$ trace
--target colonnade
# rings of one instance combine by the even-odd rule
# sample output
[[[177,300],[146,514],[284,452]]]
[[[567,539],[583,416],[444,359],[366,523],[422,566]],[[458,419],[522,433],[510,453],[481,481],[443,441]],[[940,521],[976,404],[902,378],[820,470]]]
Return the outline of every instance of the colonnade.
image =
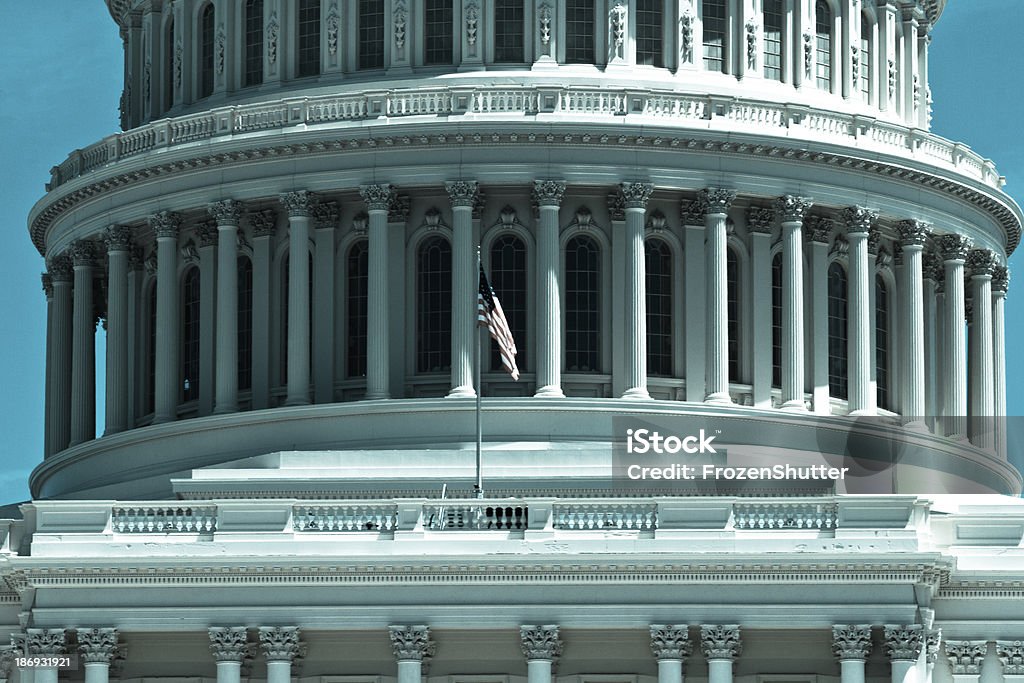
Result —
[[[917,624],[887,624],[880,627],[893,683],[930,683],[935,662],[943,654],[957,683],[979,683],[991,644],[1000,663],[1004,681],[1017,680],[1024,672],[1024,640],[942,640],[940,631]],[[247,627],[212,627],[207,630],[218,683],[239,683],[243,668],[259,654],[266,659],[268,683],[288,683],[293,677],[293,667],[308,655],[298,626]],[[0,682],[10,679],[13,656],[55,657],[79,653],[87,683],[109,683],[111,665],[126,657],[116,628],[43,629],[32,628],[12,637],[12,648],[0,648]],[[438,651],[428,625],[393,625],[386,628],[397,667],[397,683],[421,683]],[[559,625],[522,625],[519,632],[521,650],[527,663],[527,683],[552,683],[566,648]],[[699,650],[707,662],[709,683],[732,683],[734,666],[744,651],[740,625],[702,624],[697,627]],[[683,683],[687,663],[695,650],[688,625],[652,624],[650,628],[650,651],[657,661],[658,683]],[[841,683],[865,683],[865,666],[873,646],[871,625],[836,624],[832,628],[832,651],[839,663]],[[58,683],[58,668],[35,668],[33,683]]]
[[[809,198],[787,195],[769,202],[752,198],[744,211],[736,205],[735,191],[708,187],[681,208],[685,264],[685,361],[675,374],[686,381],[686,400],[730,405],[727,252],[729,214],[746,223],[752,255],[748,284],[753,302],[750,335],[752,406],[829,415],[834,411],[828,391],[827,267],[837,251],[844,251],[848,277],[848,412],[856,416],[877,414],[873,382],[875,318],[872,301],[876,271],[893,250],[900,330],[893,347],[894,390],[900,391],[893,410],[923,427],[928,415],[942,418],[927,425],[948,436],[967,438],[991,450],[1006,436],[983,419],[1005,414],[1004,304],[1009,274],[990,250],[973,249],[970,239],[958,234],[934,234],[931,227],[917,220],[886,221],[884,240],[877,212],[857,206],[823,212]],[[101,272],[98,241],[78,241],[65,253],[52,256],[43,282],[47,295],[47,455],[94,438],[95,276]],[[214,333],[204,357],[209,379],[202,383],[210,415],[238,411],[238,279],[214,275],[237,272],[239,227],[247,208],[228,198],[207,207],[214,231],[201,240],[200,259],[206,266],[202,307]],[[621,399],[648,399],[645,238],[651,235],[649,202],[655,188],[647,182],[625,182],[616,187],[610,200],[611,231],[624,234],[623,317]],[[563,180],[536,180],[531,189],[537,212],[535,261],[536,397],[563,397],[563,280],[559,214],[567,186]],[[107,358],[105,435],[131,428],[128,387],[142,385],[128,359],[129,337],[140,329],[136,268],[141,264],[128,227],[118,225],[106,230]],[[368,243],[366,399],[393,398],[393,357],[394,313],[389,305],[389,273],[395,266],[387,245],[394,224],[388,216],[397,194],[390,184],[361,186]],[[177,419],[181,399],[179,258],[182,215],[165,210],[148,218],[155,237],[156,329],[153,352],[154,424]],[[462,180],[445,183],[452,210],[451,397],[473,397],[472,363],[476,298],[474,212],[481,196],[477,182]],[[331,320],[310,322],[309,262],[290,259],[287,310],[287,369],[285,406],[334,401]],[[288,220],[290,253],[303,253],[315,232],[314,278],[323,291],[332,291],[337,205],[305,190],[280,195]],[[247,213],[252,233],[253,329],[269,330],[270,237],[276,229],[276,212],[265,208]],[[777,401],[772,396],[772,235],[781,241],[781,386]],[[269,334],[253,334],[253,408],[269,407]],[[968,290],[974,304],[968,356],[963,333]]]

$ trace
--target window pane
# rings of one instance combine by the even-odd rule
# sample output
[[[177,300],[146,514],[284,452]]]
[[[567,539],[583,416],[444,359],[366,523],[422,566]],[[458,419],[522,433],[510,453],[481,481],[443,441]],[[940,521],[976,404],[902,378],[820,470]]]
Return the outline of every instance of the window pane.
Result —
[[[764,28],[764,76],[769,79],[782,81],[783,13],[782,0],[764,0],[763,22]]]
[[[725,0],[703,0],[703,49],[705,70],[709,71],[722,72],[724,68],[724,55],[726,20]]]
[[[181,374],[182,400],[186,402],[196,400],[199,395],[200,293],[200,275],[198,267],[191,267],[185,276],[183,285],[182,300],[182,325]]]
[[[384,0],[359,0],[358,32],[359,38],[359,56],[358,63],[359,69],[368,69],[383,68],[384,64]]]
[[[871,41],[872,27],[868,24],[866,19],[862,18],[862,23],[860,47],[859,85],[862,97],[865,102],[870,102],[871,97],[870,86],[870,77],[872,66]]]
[[[598,372],[600,368],[600,251],[595,241],[587,236],[581,235],[571,239],[566,248],[566,364],[568,372]]]
[[[368,328],[367,317],[368,295],[368,242],[364,240],[356,243],[350,248],[347,260],[347,354],[346,366],[348,377],[362,377],[366,375],[367,359],[367,332]]]
[[[739,342],[740,328],[740,276],[739,259],[735,251],[730,248],[727,252],[727,301],[728,323],[728,363],[729,381],[734,382],[740,382]]]
[[[495,23],[494,38],[494,62],[502,62],[521,63],[525,61],[524,50],[524,12],[522,0],[494,0]]]
[[[881,276],[876,276],[875,322],[876,326],[876,379],[878,408],[889,409],[889,346],[890,342],[889,323],[889,296],[884,280]]]
[[[165,110],[169,110],[173,106],[174,100],[174,71],[175,29],[173,17],[168,22],[165,49],[165,56],[166,60],[164,77],[165,91]]]
[[[444,238],[439,236],[427,239],[419,248],[417,259],[417,372],[448,372],[451,365],[451,280],[452,266],[451,247]]]
[[[847,302],[847,277],[844,268],[837,262],[830,265],[828,272],[828,327],[829,337],[828,341],[829,359],[828,366],[830,395],[835,398],[846,399],[848,395],[847,361],[848,357]]]
[[[428,65],[441,64],[451,64],[453,60],[453,27],[452,4],[451,0],[426,0],[424,21],[425,29],[425,44],[424,63]]]
[[[566,63],[574,63],[591,64],[595,63],[594,42],[594,8],[592,0],[567,0],[566,9]]]
[[[201,88],[200,97],[208,97],[213,93],[214,85],[214,29],[215,21],[213,3],[204,6],[201,17],[201,43],[200,66],[201,76],[200,80]]]
[[[246,257],[240,257],[237,262],[238,270],[238,337],[237,341],[238,355],[238,390],[246,390],[251,388],[252,366],[252,338],[253,290],[253,271],[251,261]]]
[[[263,81],[263,0],[248,0],[246,4],[245,25],[245,86],[261,85]]]
[[[647,355],[648,375],[671,376],[673,371],[672,354],[673,339],[672,328],[672,298],[673,288],[672,255],[667,243],[660,239],[651,239],[645,243],[646,275],[646,291]]]
[[[664,67],[663,50],[663,29],[662,0],[638,0],[636,12],[636,64]]]
[[[320,72],[320,0],[299,0],[298,21],[298,77],[318,75]]]
[[[771,287],[772,309],[772,361],[773,373],[772,386],[781,388],[782,384],[782,259],[782,253],[777,253],[772,259],[772,283]]]
[[[521,372],[526,366],[527,277],[526,248],[520,237],[510,234],[498,237],[491,246],[490,257],[490,282],[501,305],[512,334],[517,349],[516,364]],[[501,361],[497,343],[492,338],[490,369],[496,371],[504,371],[504,366]]]
[[[816,57],[816,72],[817,88],[824,90],[831,91],[832,59],[831,53],[832,45],[832,15],[826,3],[820,0],[816,5]]]

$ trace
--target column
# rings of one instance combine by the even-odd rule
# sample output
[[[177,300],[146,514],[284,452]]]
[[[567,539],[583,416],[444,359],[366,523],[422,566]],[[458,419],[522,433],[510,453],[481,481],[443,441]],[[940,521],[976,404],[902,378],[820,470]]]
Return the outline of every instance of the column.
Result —
[[[838,62],[842,82],[841,93],[845,99],[857,99],[859,95],[855,63],[859,62],[860,51],[861,19],[859,4],[856,0],[842,0],[841,7],[841,34],[839,50],[840,58]]]
[[[919,683],[932,683],[935,664],[938,658],[941,640],[941,629],[929,628],[925,634],[924,661],[924,667],[921,674],[922,679]]]
[[[942,373],[938,353],[937,332],[942,330],[938,326],[937,296],[938,284],[941,280],[942,264],[933,252],[925,252],[923,256],[922,270],[923,278],[924,325],[925,331],[924,347],[925,362],[924,366],[925,380],[925,414],[933,431],[937,430],[935,420],[939,412],[938,405],[941,395],[938,390],[937,382]]]
[[[31,628],[26,630],[26,655],[33,657],[57,657],[67,654],[67,631],[61,628],[53,629],[45,629]],[[42,667],[34,669],[34,676],[33,683],[58,683],[58,669],[54,667]]]
[[[813,284],[810,289],[811,363],[812,378],[811,382],[812,410],[815,414],[830,415],[831,411],[829,376],[828,297],[828,287],[829,247],[831,243],[834,225],[832,220],[819,216],[810,216],[807,220],[807,228],[810,240],[810,276]]]
[[[878,407],[878,389],[877,344],[877,289],[876,284],[878,274],[883,265],[890,262],[891,257],[888,251],[880,252],[881,242],[881,233],[877,230],[873,230],[869,233],[868,240],[869,278],[869,301],[870,323],[868,327],[869,369],[870,374],[869,383],[869,403],[872,414],[876,414]]]
[[[705,391],[704,402],[728,405],[732,402],[729,392],[728,284],[727,275],[727,244],[726,223],[728,210],[737,195],[735,191],[710,188],[702,191],[700,200],[705,212],[705,260],[707,268],[707,296],[705,322],[706,337],[705,350],[706,358]]]
[[[990,250],[974,249],[969,252],[966,264],[970,274],[971,295],[974,303],[972,334],[969,341],[971,349],[971,408],[969,413],[972,417],[971,441],[981,448],[992,450],[995,446],[993,425],[995,413],[993,324],[992,307],[992,281],[996,265],[994,253]]]
[[[113,628],[93,628],[91,629],[81,629],[77,631],[78,644],[85,670],[85,683],[108,683],[110,666],[118,654],[118,631]]]
[[[534,182],[533,196],[538,206],[539,216],[537,240],[537,265],[536,269],[537,313],[536,337],[537,361],[536,397],[564,397],[561,387],[561,317],[560,310],[561,296],[559,259],[560,251],[558,214],[566,186],[565,182],[553,180],[539,180]]]
[[[334,399],[335,361],[334,316],[335,272],[335,238],[339,215],[339,208],[337,202],[321,202],[317,207],[315,215],[315,246],[313,284],[313,315],[312,350],[314,402],[319,404],[332,403]]]
[[[619,185],[625,208],[625,248],[624,311],[625,315],[624,348],[624,391],[622,397],[629,399],[650,399],[647,387],[646,273],[644,235],[646,206],[653,189],[653,184],[633,182]]]
[[[421,683],[424,668],[428,665],[436,650],[436,645],[431,638],[429,628],[422,625],[415,626],[389,626],[388,629],[394,655],[397,661],[397,683]]]
[[[915,683],[915,665],[921,653],[923,645],[923,630],[921,625],[884,625],[884,634],[887,652],[891,663],[891,683]]]
[[[270,365],[270,300],[271,238],[276,233],[277,214],[271,208],[248,214],[253,236],[253,285],[252,394],[251,409],[264,409],[269,407]]]
[[[1019,640],[1013,641],[1002,641],[996,640],[996,654],[1002,665],[1003,683],[1024,683],[1024,641]]]
[[[172,421],[177,419],[177,406],[180,394],[179,379],[180,370],[179,366],[180,306],[178,290],[178,251],[177,244],[180,225],[180,215],[165,211],[150,217],[149,222],[156,234],[157,246],[157,297],[156,328],[159,332],[155,341],[155,378],[154,382],[155,400],[154,424]]]
[[[288,301],[287,393],[285,405],[290,406],[309,404],[310,360],[309,237],[313,211],[317,200],[313,193],[306,191],[296,191],[280,195],[280,200],[288,212],[289,220],[289,276]]]
[[[918,36],[918,67],[920,92],[916,125],[920,128],[925,130],[929,129],[931,120],[931,94],[928,69],[929,49],[931,40],[929,24],[925,23],[919,27]]]
[[[390,398],[389,359],[390,355],[389,332],[389,258],[387,221],[389,206],[395,194],[390,184],[360,186],[360,193],[368,211],[368,247],[367,338],[374,341],[367,348],[366,399],[373,400]]]
[[[267,683],[290,683],[292,666],[295,660],[304,656],[305,646],[300,640],[300,630],[296,627],[259,627],[259,641],[267,662]]]
[[[705,220],[703,208],[699,200],[690,202],[684,201],[681,206],[681,220],[685,230],[684,235],[685,324],[685,373],[687,402],[702,402],[706,396],[705,385],[706,335],[703,331],[706,323],[705,236]]]
[[[896,61],[896,35],[897,9],[893,0],[879,0],[877,9],[878,23],[878,47],[876,51],[878,72],[878,105],[880,110],[896,112],[897,108],[896,103],[897,99],[896,84],[897,66]]]
[[[213,220],[202,222],[196,229],[198,244],[200,278],[199,335],[199,379],[198,416],[209,416],[214,411],[214,394],[216,327],[217,322],[216,297],[218,228]]]
[[[802,222],[811,205],[810,199],[789,195],[778,198],[775,206],[782,222],[783,256],[783,299],[782,306],[783,318],[782,341],[783,350],[782,367],[782,409],[805,412],[804,389],[804,324],[802,236]]]
[[[833,625],[833,652],[839,660],[841,669],[841,676],[840,683],[865,683],[865,666],[866,660],[871,650],[871,625]]]
[[[902,410],[904,417],[909,419],[911,423],[923,427],[926,412],[925,361],[925,334],[923,276],[923,250],[930,233],[929,226],[919,221],[910,220],[899,223],[898,227],[903,256],[903,290],[901,294],[902,344],[903,352],[900,364],[904,369],[904,387],[902,392]]]
[[[747,218],[748,231],[751,235],[752,249],[753,323],[753,337],[755,341],[753,345],[753,403],[756,408],[772,408],[771,393],[773,368],[772,347],[772,288],[771,250],[771,233],[775,214],[769,209],[755,208],[748,209]]]
[[[559,636],[559,627],[555,625],[525,625],[520,628],[521,645],[523,653],[527,661],[527,683],[552,683],[552,675],[557,662],[561,655],[563,644]]]
[[[701,644],[704,655],[708,662],[708,683],[732,683],[733,677],[733,663],[742,651],[739,625],[701,625]]]
[[[117,225],[109,227],[104,236],[108,259],[106,366],[105,413],[105,435],[116,433],[128,428],[129,398],[129,337],[128,276],[131,236],[131,230],[126,226]]]
[[[52,453],[57,453],[67,448],[70,442],[71,393],[73,309],[72,296],[73,268],[71,258],[66,254],[60,254],[49,261],[48,267],[53,287],[53,366],[51,376],[53,387],[53,402],[47,402],[48,415],[47,430]]]
[[[944,641],[944,647],[945,655],[948,661],[954,683],[979,683],[981,668],[988,649],[988,642],[980,640],[968,641]]]
[[[688,639],[688,626],[684,625],[650,625],[651,647],[652,651],[658,662],[658,683],[683,683],[685,661],[692,653],[692,644]]]
[[[44,459],[54,452],[52,439],[53,415],[54,405],[56,398],[54,383],[54,353],[55,349],[54,326],[53,283],[50,272],[42,272],[41,277],[41,282],[47,304],[46,327],[45,374],[44,397]],[[0,656],[6,651],[0,649]]]
[[[76,242],[71,246],[74,274],[71,409],[71,446],[95,439],[95,315],[93,297],[92,269],[96,251],[93,243],[84,240]]]
[[[1005,460],[1008,456],[1007,445],[1007,421],[1005,327],[1005,305],[1008,287],[1009,272],[1005,266],[996,266],[992,278],[992,291],[993,375],[994,410],[996,430],[995,441],[997,455]]]
[[[242,206],[231,198],[211,204],[208,208],[208,214],[216,221],[217,231],[216,360],[215,399],[213,412],[218,415],[238,411],[238,229]]]
[[[946,436],[966,438],[967,386],[964,328],[965,314],[964,266],[971,246],[970,238],[955,234],[942,235],[939,242],[945,269],[945,319],[946,331],[944,336],[945,348],[945,401],[944,418]]]
[[[453,243],[451,362],[451,388],[448,398],[475,397],[473,370],[473,347],[476,330],[476,255],[473,237],[472,214],[478,191],[478,184],[474,181],[463,181],[445,182],[445,188],[450,198],[453,215],[452,224]]]
[[[916,126],[918,119],[918,109],[921,104],[922,87],[920,83],[918,71],[918,23],[913,10],[904,9],[902,13],[903,29],[901,55],[903,63],[899,67],[902,74],[903,119],[908,126]]]
[[[17,653],[11,644],[6,646],[0,646],[0,683],[9,683],[12,679],[12,674],[14,659]]]
[[[877,214],[863,207],[856,206],[847,208],[844,212],[849,250],[849,285],[848,308],[849,332],[848,337],[849,379],[848,406],[851,415],[871,414],[870,385],[870,362],[872,350],[869,345],[869,328],[871,324],[873,311],[869,309],[871,280],[868,256],[868,238]],[[826,281],[815,283],[820,287]]]
[[[946,382],[946,366],[948,350],[948,343],[946,336],[947,326],[944,263],[940,255],[936,255],[938,278],[935,286],[936,334],[935,338],[936,346],[936,364],[937,368],[935,380],[936,402],[935,406],[936,424],[935,430],[937,434],[945,434],[945,406],[948,396],[948,382]]]
[[[247,631],[245,627],[214,627],[208,629],[211,651],[216,662],[216,683],[240,683],[242,663],[252,656],[252,648],[249,644]]]

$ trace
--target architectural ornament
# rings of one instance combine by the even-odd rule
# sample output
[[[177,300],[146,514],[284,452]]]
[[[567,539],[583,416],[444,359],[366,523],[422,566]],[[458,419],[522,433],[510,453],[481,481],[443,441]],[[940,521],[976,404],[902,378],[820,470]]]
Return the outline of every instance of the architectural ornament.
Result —
[[[875,257],[875,264],[878,269],[885,269],[891,267],[893,263],[893,255],[884,247],[879,249]],[[870,247],[870,236],[869,239],[869,254],[871,254]],[[876,232],[871,233],[876,235]]]
[[[704,656],[708,659],[723,659],[732,660],[742,653],[742,645],[740,637],[740,629],[738,625],[701,625],[701,645]]]
[[[750,207],[747,211],[747,220],[748,228],[751,233],[766,234],[771,234],[775,216],[775,212],[771,209],[759,207]]]
[[[680,206],[680,218],[683,226],[697,226],[703,228],[705,223],[704,216],[704,210],[701,202],[699,198],[691,201],[683,200]]]
[[[965,321],[968,326],[972,325],[974,321],[974,299],[968,295],[965,299]]]
[[[142,270],[144,266],[143,249],[138,246],[132,246],[129,251],[129,262],[128,260],[129,270],[137,272]]]
[[[668,660],[685,659],[692,654],[693,644],[688,638],[688,627],[684,625],[650,625],[651,649],[656,658],[660,660],[664,659]]]
[[[478,189],[472,205],[472,219],[479,220],[482,216],[483,210],[485,206],[486,196],[484,191]]]
[[[326,202],[319,202],[314,208],[315,227],[318,229],[334,229],[338,224],[340,213],[338,202],[328,201]]]
[[[507,205],[501,209],[498,220],[494,225],[500,225],[507,228],[510,228],[514,226],[521,225],[514,207]]]
[[[431,638],[429,627],[421,625],[415,626],[389,626],[388,629],[394,655],[398,661],[413,660],[422,661],[433,657],[436,650],[436,645]]]
[[[145,103],[149,103],[151,95],[151,79],[152,67],[151,60],[147,58],[144,68],[143,83],[143,98]]]
[[[803,47],[805,71],[805,75],[807,79],[811,79],[813,74],[813,69],[814,63],[813,58],[814,54],[813,47],[813,36],[809,33],[804,33],[802,37],[803,39]]]
[[[456,207],[465,206],[474,207],[479,189],[477,181],[467,181],[460,180],[445,182],[445,189],[450,198],[451,206]]]
[[[172,239],[177,239],[180,228],[181,220],[180,215],[175,212],[167,211],[161,211],[149,217],[148,224],[155,232],[157,239],[165,238]]]
[[[757,34],[759,26],[753,21],[748,21],[745,26],[746,30],[746,57],[748,69],[757,69],[757,48],[758,38]]]
[[[275,65],[277,61],[278,46],[279,26],[277,19],[276,11],[272,11],[266,26],[266,40],[267,58],[270,65]]]
[[[559,636],[559,627],[555,625],[525,625],[520,628],[521,645],[524,656],[528,660],[547,660],[556,662],[561,655],[563,644]]]
[[[624,59],[624,49],[626,34],[626,24],[628,13],[628,8],[619,0],[612,5],[609,11],[609,25],[611,37],[610,46],[609,62]]]
[[[896,84],[897,74],[895,61],[892,59],[888,59],[887,65],[888,83],[888,95],[890,103],[894,99],[896,92]]]
[[[280,196],[280,201],[285,208],[290,217],[312,217],[318,199],[315,193],[305,190],[282,193]]]
[[[694,16],[691,10],[688,8],[682,12],[679,19],[680,29],[680,63],[689,64],[693,64],[693,24]]]
[[[254,238],[272,236],[276,230],[277,216],[276,212],[272,209],[265,209],[248,213],[248,219],[252,229]]]
[[[408,195],[399,195],[393,192],[388,208],[388,221],[395,223],[404,223],[408,221],[410,210],[410,200]]]
[[[407,10],[404,0],[398,0],[395,6],[393,17],[394,21],[393,30],[395,47],[401,52],[404,48],[406,39],[407,23]]]
[[[655,209],[649,216],[645,227],[649,231],[656,233],[662,233],[667,227],[667,219],[664,213],[659,209]]]
[[[996,259],[993,251],[985,249],[973,249],[968,252],[966,261],[966,265],[971,277],[990,277],[994,274],[994,270],[996,266]]]
[[[48,262],[48,271],[51,277],[54,282],[69,282],[73,281],[73,264],[70,255],[65,252],[54,257]]]
[[[881,242],[882,236],[880,231],[876,228],[871,228],[868,234],[868,255],[876,256],[880,254],[882,249]]]
[[[153,250],[144,260],[144,267],[147,274],[151,276],[155,275],[157,273],[158,265],[157,253]]]
[[[290,662],[303,656],[305,648],[300,640],[300,631],[298,627],[260,627],[258,631],[260,644],[267,661],[285,661]]]
[[[6,681],[10,679],[10,676],[13,666],[14,659],[17,653],[12,646],[4,646],[0,648],[0,681]]]
[[[550,5],[546,2],[540,6],[538,14],[539,18],[540,42],[546,49],[550,42],[551,36],[552,10]]]
[[[932,665],[936,662],[940,651],[941,635],[941,629],[927,629],[925,636],[925,658],[927,664]]]
[[[955,234],[947,234],[939,237],[939,247],[944,261],[958,261],[965,262],[973,243],[970,238],[963,235]]]
[[[201,248],[216,246],[218,242],[218,225],[215,220],[209,219],[198,224],[195,229],[195,234]]]
[[[870,653],[872,647],[871,638],[871,625],[833,625],[833,651],[838,660],[865,660]]]
[[[923,277],[937,283],[941,282],[944,278],[943,260],[934,252],[926,251],[923,256]]]
[[[67,653],[67,631],[61,628],[49,629],[30,628],[26,630],[25,639],[26,650],[29,655],[48,656],[55,656]]]
[[[218,28],[216,40],[216,73],[221,76],[224,72],[225,66],[226,42],[226,36],[224,26],[222,23]]]
[[[48,272],[43,272],[41,275],[41,283],[46,299],[51,299],[53,295],[53,280],[51,276]]]
[[[118,656],[118,633],[116,629],[110,628],[94,628],[90,629],[81,629],[77,630],[78,650],[82,653],[84,663],[104,663],[109,665]]]
[[[560,206],[566,187],[565,181],[549,180],[535,180],[533,190],[533,197],[538,206]]]
[[[903,220],[896,226],[901,239],[901,246],[906,247],[918,246],[923,248],[931,235],[931,230],[929,225],[921,221],[913,220]]]
[[[872,228],[876,222],[878,217],[878,213],[868,208],[856,205],[845,208],[842,213],[842,217],[848,233],[870,233]]]
[[[103,240],[108,252],[121,251],[128,251],[131,246],[132,231],[130,227],[123,225],[116,224],[108,227],[103,234]]]
[[[77,240],[71,244],[70,249],[72,259],[74,267],[83,266],[92,266],[96,256],[96,247],[93,242],[86,240]]]
[[[946,641],[944,645],[945,653],[950,665],[951,673],[955,675],[979,674],[983,660],[987,652],[987,641],[958,641],[952,642]]]
[[[833,220],[823,216],[814,215],[806,217],[805,226],[809,239],[813,242],[828,244],[831,239],[835,224]]]
[[[252,649],[248,641],[248,635],[245,627],[213,627],[208,629],[211,650],[216,661],[243,662],[251,653]]]
[[[890,660],[917,661],[923,646],[923,627],[917,623],[910,625],[884,625],[884,635],[887,652]]]
[[[992,288],[993,292],[997,292],[1005,295],[1008,291],[1009,269],[1005,266],[995,266],[992,277]]]
[[[726,214],[737,195],[736,191],[724,189],[712,188],[708,188],[701,191],[699,195],[699,200],[703,211],[707,214]]]
[[[621,191],[615,191],[608,193],[606,199],[609,216],[612,221],[624,221],[626,204],[625,199]]]
[[[812,201],[808,198],[800,197],[792,195],[784,195],[776,200],[774,204],[775,211],[782,222],[802,222],[812,205]]]
[[[394,192],[391,184],[360,185],[359,192],[361,197],[366,206],[368,211],[376,211],[388,210],[392,201]]]
[[[369,216],[365,211],[361,211],[353,217],[352,228],[353,231],[360,234],[365,234],[368,229],[368,224]]]
[[[860,51],[861,49],[859,45],[850,45],[851,59],[851,82],[855,84],[860,84],[860,70],[861,66],[860,57],[861,59]]]
[[[903,250],[902,246],[899,241],[895,241],[892,243],[893,255],[893,261],[894,265],[898,266],[902,266],[903,262]]]
[[[173,77],[174,89],[176,93],[181,91],[182,83],[182,66],[183,48],[182,39],[178,37],[175,44],[173,58]]]
[[[624,202],[625,208],[634,208],[645,209],[654,188],[653,184],[638,182],[625,182],[620,184],[619,190],[622,196]]]
[[[1024,675],[1024,640],[1010,641],[1000,641],[996,640],[996,653],[1003,666],[1003,675]]]
[[[912,87],[914,111],[916,112],[920,109],[921,99],[921,86],[919,76],[916,72],[913,76],[913,82]]]
[[[217,225],[227,225],[238,226],[242,213],[243,208],[240,202],[232,199],[231,198],[209,204],[207,208],[209,216],[215,220]]]
[[[475,47],[477,39],[479,12],[479,8],[475,2],[470,2],[465,8],[466,39],[468,44],[471,48]],[[470,51],[475,54],[475,49]]]
[[[339,46],[339,23],[340,21],[338,13],[337,5],[332,4],[328,12],[326,20],[327,36],[327,46],[329,55],[333,57],[337,54]]]
[[[421,227],[428,229],[426,230],[434,231],[439,229],[442,227],[448,228],[449,226],[443,222],[441,211],[435,206],[428,209],[424,216],[424,221]]]

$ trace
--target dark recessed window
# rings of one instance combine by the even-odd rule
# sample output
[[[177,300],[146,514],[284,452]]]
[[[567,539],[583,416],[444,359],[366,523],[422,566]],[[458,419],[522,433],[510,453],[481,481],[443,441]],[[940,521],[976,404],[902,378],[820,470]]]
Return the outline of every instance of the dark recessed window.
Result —
[[[155,409],[155,384],[156,350],[157,310],[157,290],[155,277],[149,287],[148,304],[148,335],[147,374],[148,378],[145,409],[145,413],[153,413]]]
[[[451,283],[452,267],[452,257],[450,245],[444,237],[437,236],[426,239],[419,247],[417,257],[417,342],[417,372],[450,372],[451,358],[452,287]]]
[[[830,396],[834,398],[846,399],[848,395],[848,329],[847,306],[847,274],[841,263],[833,262],[828,268],[828,348],[829,356],[828,367]]]
[[[600,306],[600,267],[601,255],[597,243],[590,236],[578,235],[570,240],[566,247],[566,294],[566,368],[568,372],[599,372],[600,368],[601,313]]]
[[[175,36],[175,30],[174,21],[173,17],[168,20],[166,32],[165,55],[166,60],[165,67],[164,83],[165,89],[165,96],[164,111],[169,110],[174,104],[174,89]]]
[[[728,356],[728,375],[731,382],[741,382],[740,373],[740,285],[740,264],[738,256],[733,248],[728,248],[727,253],[727,278]]]
[[[504,313],[517,348],[516,364],[521,371],[525,369],[526,363],[527,278],[526,247],[522,240],[514,234],[504,234],[495,239],[490,250],[490,281]],[[492,339],[490,369],[496,371],[503,371],[504,367],[499,354],[497,342]]]
[[[594,5],[593,0],[567,0],[566,5],[565,28],[566,34],[565,63],[574,63],[591,64],[595,63],[594,22],[595,22]]]
[[[636,64],[664,67],[663,42],[663,15],[662,0],[638,0],[636,11]]]
[[[706,71],[724,72],[724,55],[727,23],[726,16],[725,0],[703,0],[703,52],[704,66]]]
[[[262,84],[263,80],[263,0],[247,0],[245,7],[245,86],[253,86]]]
[[[672,319],[673,291],[672,253],[669,246],[663,239],[648,239],[645,244],[646,286],[647,363],[648,375],[671,376],[673,372],[672,352],[673,348]]]
[[[299,0],[297,30],[298,28],[298,55],[297,76],[302,77],[319,75],[321,66],[320,61],[320,0]]]
[[[424,63],[428,65],[451,64],[453,60],[453,25],[452,0],[426,0],[424,8]]]
[[[826,2],[819,0],[816,4],[816,79],[818,88],[827,91],[831,91],[832,63],[832,14]]]
[[[198,399],[199,392],[200,302],[200,273],[198,268],[193,266],[186,273],[183,281],[182,302],[181,393],[182,401],[186,402]]]
[[[870,102],[871,96],[870,78],[872,66],[872,27],[868,22],[866,17],[862,17],[862,21],[860,47],[859,86],[862,98],[866,102]]]
[[[522,0],[494,0],[494,61],[500,63],[521,63],[525,61],[524,50],[524,10]]]
[[[764,0],[763,17],[763,26],[764,54],[763,58],[765,78],[778,81],[782,81],[783,12],[782,0]]]
[[[252,384],[253,330],[253,270],[251,261],[248,257],[242,256],[237,259],[238,283],[238,328],[237,335],[238,372],[237,381],[239,390],[249,390]]]
[[[890,386],[889,359],[890,331],[889,317],[890,305],[888,289],[881,275],[876,275],[875,285],[876,289],[875,295],[876,355],[876,371],[877,403],[879,408],[889,409],[889,390]]]
[[[347,312],[346,323],[347,332],[346,349],[346,376],[351,377],[362,377],[366,376],[367,360],[367,338],[368,322],[367,318],[368,302],[368,241],[361,240],[350,247],[347,258],[346,293]]]
[[[202,9],[200,25],[200,84],[201,88],[200,97],[209,97],[214,91],[214,42],[215,20],[213,3],[209,3]]]
[[[383,68],[384,64],[384,0],[358,0],[358,69],[370,69]]]
[[[772,281],[771,288],[772,312],[772,386],[781,388],[782,382],[782,264],[782,253],[776,253],[772,260],[771,277]]]

